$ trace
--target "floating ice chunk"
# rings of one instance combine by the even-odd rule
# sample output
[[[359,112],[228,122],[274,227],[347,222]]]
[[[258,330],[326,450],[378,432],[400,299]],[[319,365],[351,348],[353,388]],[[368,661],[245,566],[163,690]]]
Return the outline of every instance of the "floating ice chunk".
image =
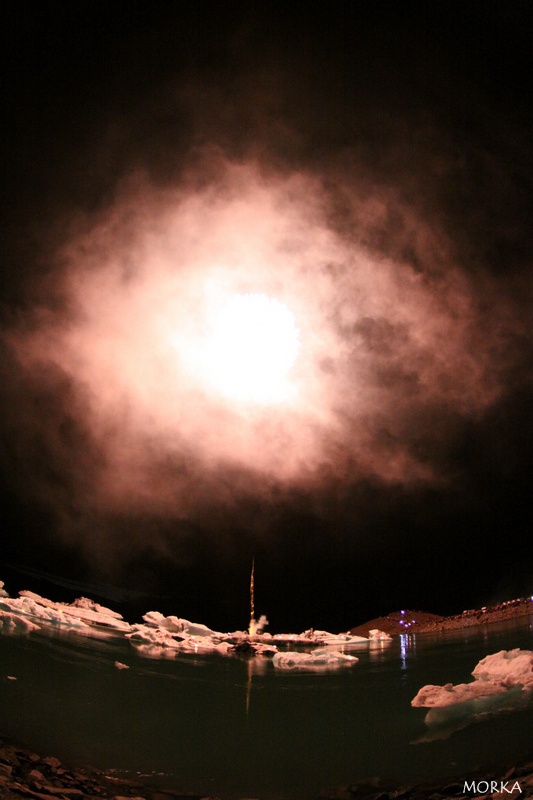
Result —
[[[272,639],[281,643],[286,642],[298,644],[313,644],[320,647],[325,646],[343,647],[353,645],[368,644],[369,640],[366,637],[354,636],[348,633],[342,633],[334,634],[327,631],[310,628],[300,634],[275,634]]]
[[[26,597],[30,600],[33,600],[43,606],[51,606],[55,605],[51,600],[47,600],[46,597],[41,597],[41,595],[36,592],[32,592],[28,589],[23,589],[19,594],[20,597]]]
[[[228,643],[228,652],[237,653],[241,653],[259,656],[266,656],[273,655],[278,652],[278,648],[270,642],[261,642],[256,638],[244,637],[236,642]]]
[[[9,595],[5,589],[4,590],[4,585],[5,585],[3,581],[0,581],[0,597],[9,597]]]
[[[443,686],[427,685],[422,688],[411,702],[413,707],[442,707],[452,705],[485,696],[492,696],[505,693],[512,689],[517,688],[521,690],[533,690],[533,651],[522,651],[518,648],[510,651],[502,651],[488,656],[481,660],[472,672],[475,680],[467,684],[459,684],[454,686],[450,683]]]
[[[212,636],[221,637],[221,634],[212,630],[205,625],[198,623],[192,623],[186,620],[181,620],[184,624],[184,632],[191,636],[211,637]]]
[[[344,649],[353,645],[356,646],[363,644],[368,644],[369,641],[366,637],[354,636],[348,633],[342,633],[334,634],[324,630],[316,630],[311,628],[298,635],[294,634],[279,634],[272,637],[275,641],[281,642],[290,642],[296,644],[312,644],[318,647],[328,646],[329,647],[341,647]]]
[[[369,632],[369,637],[370,641],[392,641],[392,636],[378,629],[370,629]]]
[[[221,655],[230,655],[242,649],[243,643],[250,646],[245,650],[252,655],[265,655],[277,652],[277,648],[272,645],[267,645],[257,642],[251,642],[247,636],[243,633],[241,638],[233,636],[231,642],[226,639],[222,641],[222,634],[202,635],[188,635],[183,631],[179,635],[161,627],[154,627],[155,622],[159,619],[156,612],[151,612],[143,618],[148,618],[151,624],[136,624],[132,626],[133,630],[125,635],[135,647],[140,654],[155,658],[161,657],[165,658],[169,657],[168,649],[175,653],[204,654],[217,653]]]
[[[505,685],[510,687],[520,685],[524,688],[533,688],[533,651],[524,651],[517,648],[509,651],[503,650],[482,659],[471,673],[477,681],[483,682],[490,681],[503,681]]]
[[[131,630],[131,625],[122,619],[116,616],[111,616],[106,613],[84,608],[78,608],[61,604],[60,609],[66,616],[82,620],[92,625],[99,625],[116,631],[125,633]]]
[[[39,604],[57,611],[67,616],[65,623],[70,624],[70,617],[90,623],[99,625],[121,631],[127,631],[132,627],[122,619],[122,615],[103,606],[85,597],[78,598],[70,604],[54,602],[40,596],[27,590],[22,590],[20,595],[34,600]]]
[[[199,653],[205,654],[219,652],[223,652],[227,655],[227,643],[221,643],[205,635],[194,635],[185,639],[179,643],[179,648],[181,652],[192,653],[198,654]],[[218,649],[221,644],[226,644],[226,649],[222,651]]]
[[[171,632],[182,633],[184,629],[184,621],[175,616],[166,617],[158,611],[148,611],[142,618],[148,626],[159,628],[165,628]]]
[[[274,655],[278,653],[278,649],[275,645],[268,643],[254,643],[253,648],[255,655],[260,656],[267,656]]]
[[[17,603],[23,612],[55,624],[61,624],[78,628],[87,628],[91,625],[97,625],[122,632],[130,631],[131,626],[121,618],[121,615],[109,610],[85,598],[81,598],[70,605],[52,601],[28,590],[23,590],[19,593],[20,597],[11,601]],[[94,608],[101,608],[100,612]],[[75,604],[81,601],[80,605]]]
[[[431,732],[420,741],[429,741],[436,738],[445,738],[455,731],[479,720],[487,718],[502,712],[515,710],[529,706],[533,700],[533,651],[523,651],[517,648],[510,651],[500,651],[481,660],[472,673],[475,679],[471,683],[454,685],[450,683],[443,686],[428,685],[423,687],[411,701],[412,706],[430,708],[424,720]]]
[[[0,598],[0,608],[14,613],[32,617],[44,622],[51,624],[62,624],[77,628],[82,628],[87,627],[85,623],[79,619],[72,617],[70,618],[61,611],[48,605],[42,604],[29,596],[25,595],[18,598]]]
[[[70,606],[74,608],[80,608],[90,610],[102,615],[120,620],[123,618],[121,614],[105,607],[88,598],[80,597],[73,601]]]
[[[507,693],[508,687],[498,682],[477,682],[475,681],[467,684],[452,685],[451,683],[442,686],[434,685],[427,685],[422,688],[411,702],[412,707],[444,707],[459,704],[481,697],[485,697]]]
[[[353,656],[347,655],[337,651],[324,648],[325,649],[317,649],[310,653],[302,653],[295,651],[280,652],[274,655],[273,660],[274,666],[279,669],[291,670],[298,669],[310,670],[333,669],[345,666],[352,666],[358,663],[359,659]]]
[[[504,692],[491,695],[483,695],[451,705],[431,707],[425,716],[424,721],[428,730],[417,742],[428,742],[447,738],[457,731],[502,713],[506,713],[530,707],[532,702],[533,694],[532,690],[525,690],[520,687],[514,687]]]
[[[309,644],[315,641],[304,634],[286,633],[287,634],[282,633],[280,634],[274,634],[272,637],[272,641],[280,643],[288,643]]]
[[[122,670],[129,669],[129,666],[121,662],[117,661],[115,661],[114,665],[118,670]]]
[[[12,612],[0,610],[0,627],[4,632],[12,634],[23,634],[40,629],[39,626],[24,617]]]
[[[186,636],[207,636],[205,637],[215,636],[221,638],[222,634],[212,630],[205,625],[198,623],[193,623],[185,619],[182,619],[172,615],[167,617],[156,611],[149,611],[142,618],[148,626],[166,629],[171,632],[180,634]]]
[[[133,643],[148,644],[161,646],[178,648],[180,645],[180,641],[173,637],[171,633],[161,628],[155,628],[148,625],[138,623],[131,626],[132,630],[124,635]]]
[[[165,621],[165,616],[159,612],[155,611],[150,611],[145,613],[142,618],[147,625],[154,627],[162,627],[162,623]]]
[[[185,653],[218,653],[226,655],[230,652],[230,644],[221,640],[223,636],[212,631],[210,635],[205,634],[206,626],[198,626],[185,620],[178,620],[186,624],[180,625],[181,633],[175,633],[164,627],[154,627],[162,619],[165,624],[170,620],[155,612],[150,612],[142,618],[148,620],[148,624],[134,624],[131,631],[125,635],[139,650],[143,654],[148,654],[151,658],[160,655],[154,648],[168,648]],[[199,634],[189,633],[199,628],[203,631]]]
[[[337,635],[330,635],[318,639],[321,645],[338,647],[342,646],[344,648],[349,647],[354,645],[358,646],[362,644],[368,644],[369,640],[365,637],[355,636],[351,636],[348,634],[339,634]]]
[[[29,590],[22,590],[18,593],[20,597],[26,597],[31,600],[33,600],[38,603],[44,606],[52,606],[56,604],[54,602],[43,597],[36,593]]]

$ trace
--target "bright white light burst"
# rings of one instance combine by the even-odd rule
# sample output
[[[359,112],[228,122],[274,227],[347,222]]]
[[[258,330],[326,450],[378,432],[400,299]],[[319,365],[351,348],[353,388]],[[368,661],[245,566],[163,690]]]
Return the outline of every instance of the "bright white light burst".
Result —
[[[278,403],[290,398],[294,391],[290,381],[290,373],[299,352],[299,333],[294,316],[287,306],[278,300],[258,293],[228,295],[210,309],[209,328],[205,351],[204,367],[207,380],[212,387],[229,399],[239,402],[265,404]]]

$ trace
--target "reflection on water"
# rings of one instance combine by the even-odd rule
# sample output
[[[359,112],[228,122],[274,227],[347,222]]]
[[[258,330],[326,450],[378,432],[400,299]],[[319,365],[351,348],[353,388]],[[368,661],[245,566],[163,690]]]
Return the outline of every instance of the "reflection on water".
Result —
[[[44,754],[52,754],[68,762],[150,775],[162,784],[197,793],[216,794],[224,798],[252,795],[267,799],[313,797],[324,788],[376,778],[404,782],[463,775],[477,766],[504,764],[531,754],[530,733],[533,721],[532,709],[517,710],[455,731],[449,738],[428,741],[424,717],[427,709],[412,708],[410,702],[422,685],[469,682],[476,663],[489,653],[512,648],[532,649],[531,619],[440,635],[404,634],[388,644],[367,645],[350,652],[360,659],[352,668],[328,673],[277,672],[269,659],[178,654],[174,659],[148,657],[122,639],[109,634],[98,640],[56,630],[53,636],[38,632],[22,637],[0,636],[0,697],[3,733],[19,739]],[[129,665],[128,671],[114,668],[115,660]]]
[[[402,670],[407,669],[407,656],[409,648],[410,643],[409,638],[407,634],[403,634],[399,636],[400,640],[400,648],[401,666]]]

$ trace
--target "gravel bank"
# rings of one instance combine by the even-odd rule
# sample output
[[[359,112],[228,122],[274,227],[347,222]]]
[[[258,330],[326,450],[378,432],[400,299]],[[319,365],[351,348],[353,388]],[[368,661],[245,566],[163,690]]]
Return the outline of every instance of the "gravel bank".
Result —
[[[170,789],[163,789],[134,781],[117,779],[97,770],[73,768],[65,765],[52,756],[40,756],[7,738],[0,736],[0,797],[4,800],[17,800],[33,798],[40,800],[136,800],[219,800],[217,798]],[[356,784],[323,791],[317,796],[317,800],[442,800],[474,797],[494,800],[513,799],[533,797],[533,760],[495,770],[462,776],[459,780],[413,786],[393,787],[378,783],[370,784]],[[474,791],[465,791],[465,782],[474,787]],[[497,791],[485,791],[485,784],[491,790],[496,785]],[[248,797],[241,800],[260,800]],[[503,783],[506,787],[500,792]]]

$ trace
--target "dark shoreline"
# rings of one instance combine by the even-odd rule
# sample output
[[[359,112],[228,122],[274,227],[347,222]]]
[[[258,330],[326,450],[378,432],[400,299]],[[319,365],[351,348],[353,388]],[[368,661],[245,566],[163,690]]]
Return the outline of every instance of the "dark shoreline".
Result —
[[[96,769],[71,767],[63,764],[52,756],[39,756],[19,743],[5,736],[0,736],[0,797],[4,800],[20,800],[24,798],[35,798],[43,800],[127,800],[219,800],[216,796],[184,792],[177,789],[159,788],[154,784],[116,778]],[[393,786],[382,783],[364,783],[324,790],[317,795],[317,800],[446,800],[453,798],[476,797],[492,798],[498,800],[508,797],[515,799],[533,797],[533,750],[531,757],[512,765],[504,766],[497,770],[475,772],[460,778],[408,786]],[[482,789],[494,782],[499,790],[503,781],[506,787],[502,792],[481,791],[464,791],[466,782]],[[241,800],[261,800],[248,797]]]
[[[407,610],[392,612],[386,616],[374,619],[351,629],[349,634],[367,636],[370,629],[376,628],[390,635],[433,633],[464,629],[513,620],[528,616],[533,614],[533,598],[527,597],[508,601],[492,606],[475,609],[466,610],[461,613],[444,617],[426,612]]]

